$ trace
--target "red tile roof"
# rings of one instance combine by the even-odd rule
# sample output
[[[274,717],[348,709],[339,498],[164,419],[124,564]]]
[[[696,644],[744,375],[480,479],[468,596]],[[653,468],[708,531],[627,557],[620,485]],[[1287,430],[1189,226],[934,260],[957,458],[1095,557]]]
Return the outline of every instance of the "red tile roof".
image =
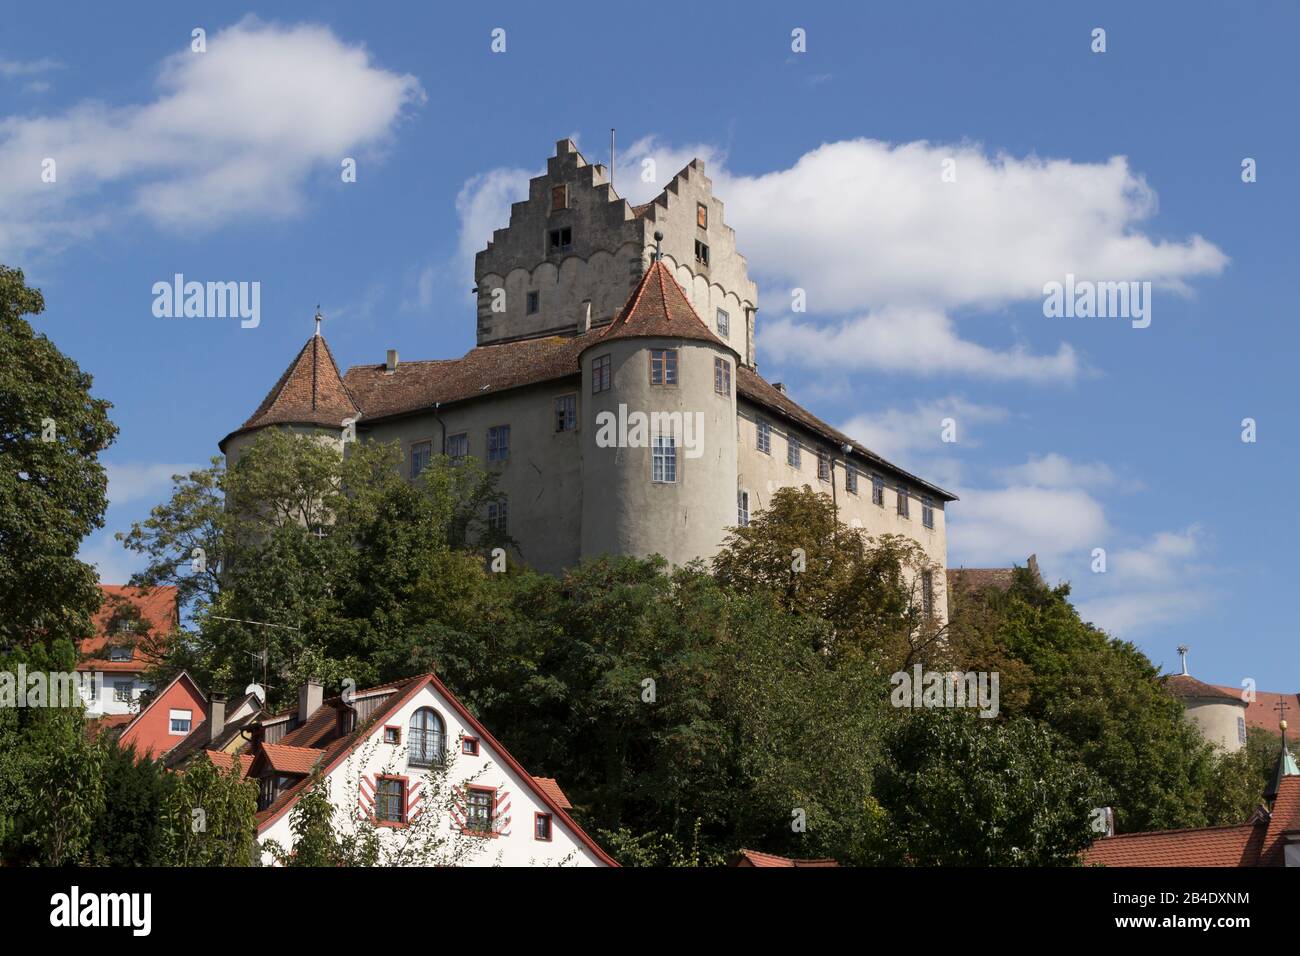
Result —
[[[205,750],[204,753],[216,768],[223,771],[229,771],[237,758],[239,762],[241,777],[246,777],[252,765],[254,758],[252,754],[241,754],[235,755],[221,751]]]
[[[1248,726],[1267,730],[1275,734],[1279,732],[1278,723],[1282,715],[1277,708],[1279,702],[1285,702],[1287,717],[1294,719],[1300,716],[1300,694],[1256,691],[1254,701],[1246,701],[1245,718]],[[1244,688],[1221,685],[1212,685],[1220,690],[1241,699],[1244,692]]]
[[[348,390],[324,338],[319,335],[312,335],[250,418],[237,430],[221,442],[222,447],[232,435],[271,424],[294,425],[318,425],[339,428],[345,419],[356,417],[360,410]]]
[[[812,859],[805,859],[789,858],[745,849],[741,849],[734,859],[731,865],[737,867],[837,867],[840,865],[833,859],[828,858]]]
[[[1300,831],[1300,776],[1283,777],[1281,788],[1270,814],[1261,812],[1250,822],[1242,825],[1124,834],[1098,839],[1084,855],[1084,862],[1089,865],[1136,867],[1245,867],[1282,865],[1285,833]]]
[[[617,339],[633,337],[661,337],[702,341],[727,349],[735,354],[735,350],[720,339],[698,315],[668,266],[661,260],[656,260],[646,271],[620,314],[600,332],[598,344]]]
[[[176,586],[160,585],[147,589],[123,585],[100,585],[103,600],[92,620],[95,631],[93,636],[80,642],[79,649],[83,659],[76,667],[80,671],[124,672],[137,673],[159,663],[165,641],[178,624],[177,591]],[[125,605],[134,606],[148,630],[147,635],[113,633],[112,622]],[[131,660],[126,661],[111,661],[107,659],[111,645],[129,642],[132,646]]]
[[[572,809],[572,805],[554,778],[533,776],[532,780],[560,806],[566,810]]]
[[[1164,687],[1176,697],[1186,700],[1210,700],[1239,705],[1245,708],[1245,704],[1239,693],[1233,693],[1201,681],[1186,674],[1166,675],[1162,680]]]
[[[262,745],[261,752],[267,762],[277,773],[300,774],[309,774],[325,751],[317,748],[267,743]]]

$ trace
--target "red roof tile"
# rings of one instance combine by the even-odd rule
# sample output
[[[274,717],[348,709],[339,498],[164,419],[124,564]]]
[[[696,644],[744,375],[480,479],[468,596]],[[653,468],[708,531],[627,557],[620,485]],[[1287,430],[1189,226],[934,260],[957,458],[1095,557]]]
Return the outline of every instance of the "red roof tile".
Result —
[[[533,776],[533,781],[559,805],[566,810],[572,809],[572,805],[554,778]]]
[[[252,765],[254,758],[252,754],[241,754],[235,755],[221,751],[205,750],[204,753],[216,768],[226,772],[233,766],[236,759],[239,760],[241,777],[246,777]]]
[[[139,672],[159,662],[165,640],[178,624],[177,591],[176,586],[160,585],[147,589],[123,585],[100,585],[103,602],[93,618],[94,635],[80,642],[79,647],[83,659],[77,666],[78,671]],[[112,622],[125,605],[134,606],[148,630],[147,635],[112,633]],[[129,642],[132,646],[131,659],[127,661],[107,661],[110,646]]]
[[[616,339],[632,337],[652,337],[675,338],[702,341],[735,351],[719,338],[698,315],[668,266],[661,260],[656,260],[645,273],[620,314],[600,332],[599,343]]]
[[[309,774],[325,751],[320,748],[304,747],[282,744],[264,743],[261,748],[261,754],[265,757],[268,764],[278,773],[301,774]]]
[[[1186,700],[1212,700],[1239,705],[1245,708],[1245,704],[1239,693],[1234,694],[1199,680],[1186,674],[1167,675],[1162,680],[1164,687],[1176,697]]]
[[[327,344],[321,335],[312,335],[250,418],[234,434],[273,424],[314,425],[340,427],[345,419],[356,417],[360,410],[349,393]]]

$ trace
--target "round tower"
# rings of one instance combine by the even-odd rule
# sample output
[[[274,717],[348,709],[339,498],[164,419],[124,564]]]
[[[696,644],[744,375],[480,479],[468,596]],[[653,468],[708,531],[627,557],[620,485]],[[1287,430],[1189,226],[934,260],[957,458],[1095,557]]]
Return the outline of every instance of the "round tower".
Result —
[[[580,358],[585,408],[583,428],[583,487],[581,553],[584,558],[609,553],[643,556],[659,553],[675,565],[717,552],[728,527],[736,524],[737,450],[736,368],[740,357],[701,321],[667,266],[656,257],[619,316],[582,351]]]

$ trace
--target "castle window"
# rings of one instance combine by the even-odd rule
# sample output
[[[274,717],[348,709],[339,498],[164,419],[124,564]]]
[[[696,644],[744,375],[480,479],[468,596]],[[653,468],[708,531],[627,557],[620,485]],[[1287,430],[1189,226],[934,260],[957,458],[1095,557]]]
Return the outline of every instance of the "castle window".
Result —
[[[792,466],[798,468],[801,464],[801,448],[798,439],[792,435],[787,437],[787,463]]]
[[[675,437],[671,436],[655,436],[653,440],[652,459],[652,481],[656,483],[675,483],[677,472],[677,453]]]
[[[431,457],[431,443],[427,441],[411,444],[411,478],[415,479],[429,465]]]
[[[453,463],[460,463],[468,454],[468,434],[463,432],[447,436],[447,442],[446,453]]]
[[[817,455],[818,462],[817,466],[818,472],[818,478],[823,481],[830,481],[831,477],[831,461],[828,453],[820,450]]]
[[[909,504],[908,493],[906,487],[902,485],[898,485],[896,489],[897,499],[897,514],[905,518],[909,517]]]
[[[510,425],[492,427],[488,429],[487,444],[487,461],[492,462],[501,462],[508,459],[509,453]]]
[[[1239,742],[1243,744],[1247,743],[1247,731],[1244,717],[1238,716],[1237,722]]]
[[[858,494],[858,474],[856,470],[850,466],[846,465],[845,474],[845,485],[847,493]]]
[[[749,500],[747,491],[740,490],[737,497],[738,513],[737,523],[739,527],[749,527]]]
[[[757,439],[757,447],[759,451],[765,454],[771,454],[771,427],[770,423],[762,419],[758,419],[756,423]]]
[[[551,212],[567,209],[568,201],[567,185],[553,186],[551,192]]]
[[[715,392],[729,396],[731,393],[731,367],[728,361],[722,358],[715,358]]]
[[[716,321],[718,334],[724,338],[729,337],[729,314],[722,309],[718,309],[716,315]]]
[[[677,349],[652,349],[649,354],[650,368],[650,384],[655,385],[676,385],[678,381],[677,377],[678,353]]]
[[[508,506],[507,499],[503,496],[500,501],[487,503],[487,525],[490,532],[499,535],[506,535],[508,525]]]
[[[552,814],[548,813],[538,812],[535,815],[535,839],[539,841],[550,842],[552,839]]]
[[[927,617],[932,617],[934,610],[933,577],[932,572],[927,570],[921,573],[921,579],[923,614]]]
[[[925,528],[931,529],[935,528],[933,503],[931,499],[927,497],[922,499],[922,523]]]
[[[540,293],[536,291],[531,291],[526,294],[526,313],[530,315],[535,314],[539,311],[540,303]]]
[[[703,229],[708,229],[708,209],[706,205],[702,203],[697,203],[697,227]]]
[[[872,503],[883,508],[884,505],[884,481],[882,477],[878,475],[872,475]]]
[[[378,822],[405,823],[406,788],[405,781],[399,778],[381,777],[375,781],[375,816]]]
[[[562,395],[555,398],[556,432],[567,432],[576,430],[576,394]]]
[[[611,387],[611,356],[604,355],[594,359],[592,363],[592,393],[595,394],[607,390]]]
[[[706,267],[709,265],[709,249],[708,245],[696,239],[695,244],[695,258],[698,263]]]
[[[571,227],[565,227],[550,230],[548,236],[550,253],[565,252],[571,250],[572,246],[572,231]]]

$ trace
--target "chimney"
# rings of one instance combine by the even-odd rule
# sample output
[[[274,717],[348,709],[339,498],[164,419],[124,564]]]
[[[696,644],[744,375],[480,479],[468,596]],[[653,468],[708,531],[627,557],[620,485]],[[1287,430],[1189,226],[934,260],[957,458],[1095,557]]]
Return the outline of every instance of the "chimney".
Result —
[[[779,392],[786,395],[786,388],[783,382],[776,382],[772,383],[773,387]]]
[[[304,724],[323,704],[323,686],[319,681],[313,678],[305,682],[299,689],[298,721],[299,725]]]
[[[214,693],[210,695],[207,709],[208,741],[210,743],[218,738],[224,730],[226,715],[227,696],[223,694]]]
[[[395,371],[398,365],[398,351],[395,349],[388,349],[386,355],[386,372],[391,373]]]
[[[591,299],[583,299],[581,305],[581,315],[579,323],[579,333],[585,333],[590,331],[592,322],[591,311]]]

